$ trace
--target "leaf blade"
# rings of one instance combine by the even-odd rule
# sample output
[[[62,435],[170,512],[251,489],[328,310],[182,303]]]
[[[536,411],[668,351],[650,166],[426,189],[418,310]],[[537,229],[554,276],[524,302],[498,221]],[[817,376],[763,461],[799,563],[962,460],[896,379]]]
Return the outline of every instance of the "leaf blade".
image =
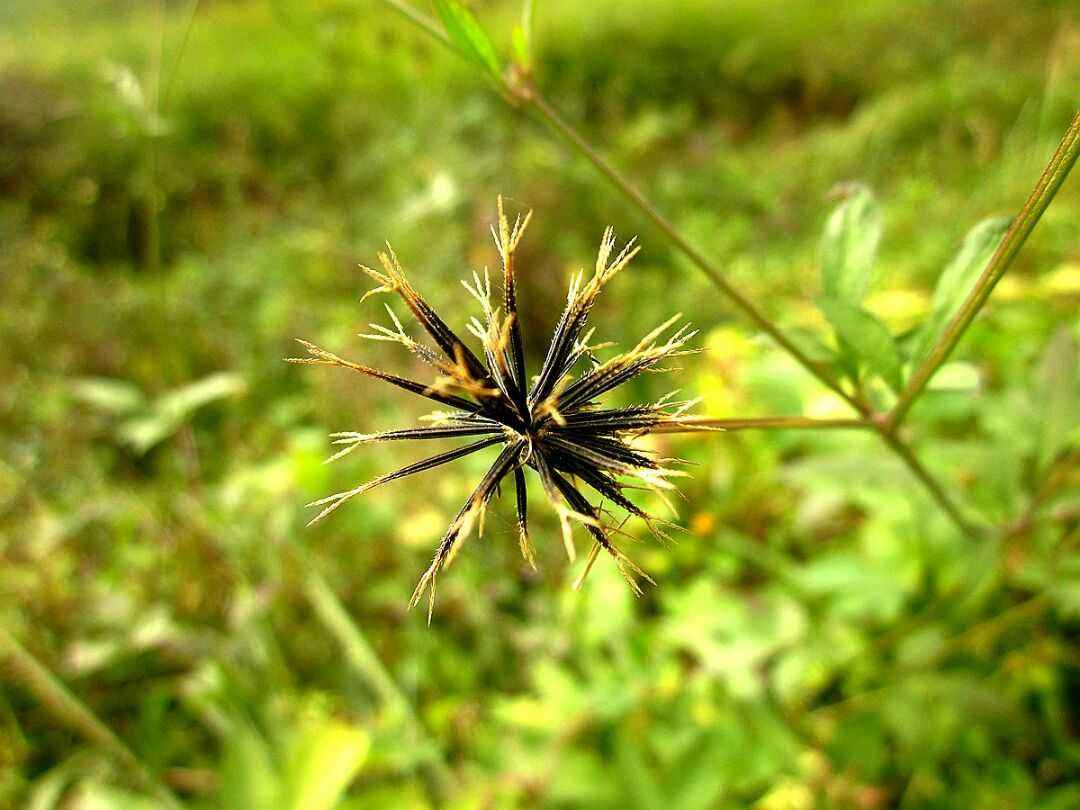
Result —
[[[456,49],[464,56],[486,70],[497,79],[502,75],[498,56],[492,43],[486,32],[471,11],[455,0],[435,0],[435,7],[447,33]]]
[[[896,392],[902,388],[901,372],[902,364],[900,353],[895,339],[884,323],[865,309],[842,299],[823,297],[818,302],[819,307],[832,327],[844,351],[867,368],[877,374]]]
[[[969,230],[964,239],[960,250],[939,277],[931,300],[930,313],[924,322],[914,343],[913,358],[922,358],[940,337],[1000,242],[1011,221],[1009,217],[993,217],[982,220]]]
[[[860,184],[830,215],[821,239],[820,256],[823,288],[826,296],[855,304],[860,304],[871,287],[882,228],[880,208],[869,189]]]

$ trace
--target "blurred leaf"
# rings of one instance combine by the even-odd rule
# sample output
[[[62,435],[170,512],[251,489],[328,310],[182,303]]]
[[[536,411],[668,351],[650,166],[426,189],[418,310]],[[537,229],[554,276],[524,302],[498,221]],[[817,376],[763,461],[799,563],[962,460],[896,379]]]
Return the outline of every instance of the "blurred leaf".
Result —
[[[859,304],[867,294],[872,282],[877,249],[881,237],[882,225],[880,209],[869,189],[857,183],[849,197],[834,210],[827,221],[820,248],[823,287],[826,296],[839,299],[853,305]]]
[[[863,364],[871,371],[882,377],[891,388],[898,391],[901,387],[901,359],[896,342],[886,326],[873,315],[860,307],[840,299],[826,297],[818,300],[818,305],[833,328],[844,350]]]
[[[214,401],[242,393],[245,389],[244,379],[238,374],[226,372],[219,372],[176,389],[162,396],[154,405],[154,410],[163,417],[178,422],[184,421],[200,408]]]
[[[279,776],[275,769],[273,755],[269,746],[259,733],[245,724],[238,723],[230,728],[225,740],[225,753],[224,760],[219,770],[221,805],[226,808],[241,807],[257,810],[278,810],[282,807],[283,787]]]
[[[436,9],[453,44],[464,56],[484,68],[495,78],[499,80],[501,71],[498,57],[489,37],[472,13],[460,3],[455,0],[435,0]]]
[[[791,342],[812,360],[822,365],[831,365],[837,362],[836,352],[822,341],[818,334],[808,329],[800,327],[793,327],[787,331],[787,335]]]
[[[68,760],[35,780],[29,794],[25,810],[56,810],[69,784],[73,778],[72,760]]]
[[[122,442],[128,445],[138,454],[143,454],[172,434],[179,425],[158,415],[153,415],[130,420],[119,427],[117,433]]]
[[[143,393],[135,384],[124,380],[94,377],[74,379],[71,383],[71,394],[78,400],[111,415],[127,415],[144,407],[146,403]]]
[[[1038,394],[1038,404],[1041,412],[1039,453],[1038,466],[1042,469],[1070,444],[1080,423],[1080,346],[1068,327],[1063,326],[1055,334],[1045,349],[1039,365],[1035,387]]]
[[[290,810],[332,810],[365,761],[370,747],[370,736],[361,728],[332,721],[305,731],[289,756],[289,789],[290,800],[287,806]]]
[[[535,5],[534,0],[524,0],[522,10],[522,16],[520,24],[514,26],[512,33],[512,42],[517,60],[520,65],[527,69],[532,68],[532,53],[533,47],[532,42],[535,14]]]
[[[239,374],[220,372],[167,393],[153,403],[148,414],[127,420],[117,428],[118,437],[139,454],[144,453],[171,435],[200,408],[214,401],[241,393],[245,390],[245,382]]]
[[[140,795],[115,788],[96,782],[85,782],[80,787],[74,800],[66,806],[73,810],[159,810],[160,806],[157,802]]]
[[[641,808],[656,808],[664,806],[665,800],[662,786],[658,781],[648,763],[644,760],[642,747],[634,740],[628,740],[626,735],[619,735],[615,751],[614,766],[619,779],[625,785],[629,795],[634,799],[633,806]]]
[[[942,391],[975,392],[980,388],[981,378],[979,370],[974,364],[962,362],[951,362],[943,365],[934,376],[927,386],[929,390]]]
[[[618,801],[618,791],[614,780],[610,778],[610,762],[589,750],[571,749],[560,754],[559,765],[551,776],[547,794],[549,800],[572,806],[602,806]]]
[[[929,316],[923,324],[914,343],[913,358],[917,359],[923,357],[938,339],[956,312],[993,253],[1011,222],[1009,217],[996,217],[982,220],[967,233],[960,251],[940,276],[932,297]]]

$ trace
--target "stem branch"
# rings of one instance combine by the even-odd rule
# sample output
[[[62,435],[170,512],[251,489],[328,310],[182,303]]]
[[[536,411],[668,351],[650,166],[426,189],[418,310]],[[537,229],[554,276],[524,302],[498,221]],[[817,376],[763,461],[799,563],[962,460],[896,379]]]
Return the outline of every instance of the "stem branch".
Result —
[[[902,441],[896,434],[880,424],[876,424],[875,428],[882,439],[904,463],[918,480],[922,483],[931,496],[959,529],[968,535],[977,536],[983,533],[981,529],[968,521],[940,484],[922,464],[909,445]]]
[[[548,125],[583,156],[651,221],[683,255],[699,268],[714,286],[758,328],[769,336],[812,375],[846,401],[859,413],[865,416],[870,412],[868,406],[858,398],[844,390],[828,371],[808,356],[788,338],[786,334],[723,276],[722,271],[687,240],[644,196],[641,192],[610,163],[532,86],[515,92],[516,97],[529,104]]]

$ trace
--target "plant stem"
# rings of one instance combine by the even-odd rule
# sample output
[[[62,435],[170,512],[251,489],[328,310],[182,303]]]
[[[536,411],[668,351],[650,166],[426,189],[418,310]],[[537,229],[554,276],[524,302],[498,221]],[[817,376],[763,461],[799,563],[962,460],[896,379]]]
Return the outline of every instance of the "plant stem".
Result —
[[[1080,155],[1080,112],[1077,112],[1027,201],[1016,217],[963,304],[925,360],[910,378],[904,391],[889,415],[886,427],[889,432],[894,432],[940,366],[944,363],[987,300],[997,283],[1011,264],[1028,237],[1051,202]]]
[[[518,90],[514,96],[530,104],[544,121],[583,156],[668,237],[670,242],[704,273],[707,278],[758,328],[767,334],[801,365],[821,382],[850,404],[860,414],[867,415],[870,409],[860,399],[844,390],[826,369],[809,357],[787,337],[781,329],[766,316],[741,292],[725,279],[720,269],[699,251],[645,198],[643,194],[595,149],[535,88],[530,86],[524,90]]]
[[[678,417],[667,424],[651,430],[650,433],[663,433],[667,434],[721,431],[737,431],[753,429],[872,429],[871,421],[860,419],[817,419],[805,417],[794,416],[788,417],[738,418]]]
[[[848,393],[825,368],[805,354],[786,334],[723,276],[722,271],[691,244],[644,196],[641,192],[610,163],[557,111],[526,77],[521,76],[519,81],[512,82],[503,77],[499,87],[509,100],[515,100],[534,110],[554,130],[590,162],[627,198],[668,237],[669,241],[703,272],[720,291],[760,329],[768,335],[812,375],[846,401],[862,415],[869,414],[869,407],[859,398]],[[448,37],[434,20],[401,0],[382,0],[389,6],[445,45],[453,47]]]
[[[983,534],[982,529],[969,522],[942,487],[922,464],[909,446],[893,432],[885,428],[881,423],[875,422],[875,429],[886,445],[890,447],[924,486],[932,497],[958,528],[967,535],[976,536]]]
[[[165,80],[160,99],[160,106],[161,110],[167,109],[171,90],[176,77],[179,72],[179,65],[190,36],[198,9],[200,0],[191,0],[179,45]]]
[[[348,663],[363,679],[382,703],[403,718],[415,740],[426,744],[432,754],[423,760],[426,778],[440,800],[446,800],[453,785],[453,778],[435,741],[431,739],[408,699],[401,691],[358,625],[353,620],[328,583],[305,552],[294,545],[289,548],[302,567],[303,591],[319,619],[341,645]]]
[[[876,415],[858,392],[848,393],[828,371],[805,354],[747,298],[727,281],[719,269],[685,239],[676,228],[550,104],[538,90],[529,75],[513,71],[502,78],[499,89],[506,100],[519,103],[534,110],[557,133],[582,155],[629,200],[664,233],[671,242],[706,275],[709,280],[755,324],[815,377],[854,408],[863,419],[853,421],[867,422],[901,459],[961,531],[974,535],[979,533],[963,516],[941,486],[922,465],[909,447],[896,436],[893,414],[883,418]],[[402,0],[382,0],[387,4],[442,43],[454,47],[436,22]],[[1067,148],[1068,134],[1058,154],[1072,150],[1075,161],[1075,146]],[[1054,192],[1064,178],[1067,168],[1057,174]],[[1040,216],[1052,197],[1051,193],[1037,212]],[[1077,117],[1069,131],[1079,130]],[[911,395],[911,402],[921,391],[921,387]],[[1016,244],[1013,256],[1022,242]]]
[[[32,695],[57,720],[108,752],[142,787],[163,805],[170,808],[181,808],[180,803],[172,792],[152,774],[150,770],[121,739],[82,702],[46,667],[5,630],[0,627],[0,662],[3,666],[3,671],[11,682],[19,685]]]
[[[457,52],[449,38],[442,28],[434,19],[401,0],[381,0],[412,23],[416,25],[442,44]]]

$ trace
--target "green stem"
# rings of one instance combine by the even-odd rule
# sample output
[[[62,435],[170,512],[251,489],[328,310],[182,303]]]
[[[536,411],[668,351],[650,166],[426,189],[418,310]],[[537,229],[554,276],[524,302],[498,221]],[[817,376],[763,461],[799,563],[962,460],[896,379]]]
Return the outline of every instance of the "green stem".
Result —
[[[180,808],[181,804],[174,795],[164,784],[154,777],[149,769],[123,741],[81,701],[46,667],[5,630],[0,629],[0,662],[4,673],[11,682],[19,685],[35,698],[58,721],[108,752],[135,781],[163,805],[170,808]]]
[[[527,87],[514,95],[529,104],[550,127],[583,156],[651,221],[659,228],[674,246],[695,265],[723,295],[727,298],[758,328],[769,336],[812,375],[846,401],[860,414],[867,415],[870,409],[861,400],[844,390],[826,369],[808,356],[788,338],[786,334],[723,276],[722,271],[699,251],[645,198],[643,194],[595,149],[535,88]]]
[[[831,419],[819,419],[795,416],[789,417],[737,418],[677,417],[649,432],[662,434],[722,431],[726,432],[757,429],[870,429],[873,425],[867,420],[847,418]]]
[[[583,156],[668,237],[669,241],[703,272],[708,279],[756,326],[768,335],[812,375],[846,401],[860,414],[867,415],[870,409],[864,402],[848,393],[823,366],[809,357],[774,323],[724,277],[721,270],[685,239],[672,223],[668,220],[554,108],[524,75],[512,82],[503,77],[499,88],[509,100],[516,100],[534,109],[547,124]],[[389,6],[445,45],[453,47],[448,37],[434,20],[401,0],[382,0]]]
[[[968,521],[940,484],[921,463],[910,447],[879,422],[875,422],[875,429],[881,438],[903,462],[917,479],[922,483],[931,496],[957,527],[966,534],[973,536],[981,535],[984,531]]]
[[[180,61],[186,48],[198,9],[200,0],[191,0],[190,5],[178,48],[164,82],[164,86],[161,95],[160,107],[162,111],[167,109],[171,90],[179,70]]]
[[[963,516],[939,484],[922,465],[908,446],[895,436],[895,427],[889,419],[880,419],[858,393],[848,393],[827,370],[804,353],[748,299],[725,279],[721,271],[685,239],[675,227],[547,101],[537,89],[529,76],[511,71],[509,78],[503,77],[500,84],[503,97],[512,102],[516,101],[534,110],[562,138],[593,164],[595,168],[663,232],[673,245],[704,273],[709,280],[753,322],[810,373],[854,408],[862,418],[859,422],[868,422],[925,487],[954,523],[965,533],[976,534],[976,530]],[[382,0],[445,45],[451,45],[448,38],[435,21],[410,6],[402,0]]]
[[[889,416],[886,427],[889,432],[894,432],[923,391],[934,374],[947,359],[992,292],[995,286],[1012,263],[1019,251],[1060,188],[1080,154],[1080,112],[1076,112],[1058,148],[1050,160],[1030,196],[1008,230],[960,309],[930,353],[909,380],[905,389]]]
[[[412,23],[416,25],[442,44],[448,47],[456,53],[458,52],[443,29],[434,19],[401,0],[382,0],[383,3],[389,6]]]

